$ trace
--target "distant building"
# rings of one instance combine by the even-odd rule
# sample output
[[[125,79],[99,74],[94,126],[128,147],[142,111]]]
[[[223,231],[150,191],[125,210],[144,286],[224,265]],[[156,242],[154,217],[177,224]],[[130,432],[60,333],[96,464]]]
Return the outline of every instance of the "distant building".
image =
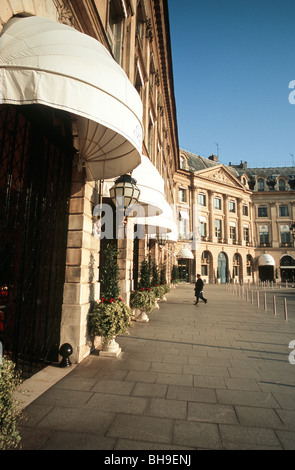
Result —
[[[179,218],[178,264],[183,278],[192,282],[199,271],[207,282],[239,282],[244,283],[261,280],[295,281],[295,256],[294,241],[291,236],[290,226],[295,219],[295,168],[247,168],[247,163],[226,166],[219,163],[216,154],[206,158],[180,149],[180,163],[175,180],[178,200]]]

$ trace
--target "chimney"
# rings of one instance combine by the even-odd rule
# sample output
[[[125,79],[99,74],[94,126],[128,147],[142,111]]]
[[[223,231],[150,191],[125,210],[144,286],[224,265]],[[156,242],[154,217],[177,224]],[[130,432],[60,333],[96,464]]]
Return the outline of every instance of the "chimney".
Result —
[[[214,161],[214,162],[218,162],[218,156],[217,156],[213,154],[212,155],[208,157],[208,159]]]

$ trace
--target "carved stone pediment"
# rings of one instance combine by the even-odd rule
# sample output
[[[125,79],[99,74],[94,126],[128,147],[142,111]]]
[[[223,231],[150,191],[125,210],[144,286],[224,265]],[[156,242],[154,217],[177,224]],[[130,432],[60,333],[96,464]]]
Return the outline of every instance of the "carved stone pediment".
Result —
[[[237,188],[241,188],[245,189],[241,182],[230,173],[225,167],[221,166],[218,167],[212,168],[204,170],[197,172],[197,176],[215,183],[218,183]]]

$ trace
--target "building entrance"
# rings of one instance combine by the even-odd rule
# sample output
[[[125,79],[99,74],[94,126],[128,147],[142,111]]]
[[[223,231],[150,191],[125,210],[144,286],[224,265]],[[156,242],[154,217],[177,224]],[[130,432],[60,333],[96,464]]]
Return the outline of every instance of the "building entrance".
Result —
[[[72,154],[67,146],[65,137],[57,134],[51,124],[53,109],[27,105],[25,106],[0,106],[0,340],[3,345],[3,352],[14,361],[25,377],[29,376],[37,370],[50,362],[58,361],[58,355],[61,313],[65,275],[65,262],[68,220],[68,205],[70,192],[72,163]],[[65,114],[56,113],[56,122]],[[65,123],[60,119],[60,125]]]
[[[218,256],[218,275],[220,279],[220,283],[226,283],[227,279],[227,269],[228,267],[227,262],[227,258],[225,254],[226,253],[221,252]]]

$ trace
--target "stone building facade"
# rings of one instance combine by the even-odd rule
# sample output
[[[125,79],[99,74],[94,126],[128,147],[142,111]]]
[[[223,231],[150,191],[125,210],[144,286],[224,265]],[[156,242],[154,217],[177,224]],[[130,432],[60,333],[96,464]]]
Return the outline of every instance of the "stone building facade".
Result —
[[[180,149],[180,167],[176,177],[176,197],[178,197],[179,223],[179,240],[177,246],[178,262],[183,279],[193,282],[197,273],[201,273],[206,282],[237,282],[246,283],[261,280],[294,281],[294,268],[295,258],[294,241],[290,232],[290,226],[295,219],[294,206],[295,193],[294,179],[295,169],[291,168],[250,169],[246,163],[226,166],[219,163],[217,156],[213,155],[207,159]]]
[[[6,150],[0,167],[2,265],[0,284],[9,291],[9,298],[1,310],[2,327],[6,332],[6,350],[13,350],[14,358],[37,351],[36,361],[56,361],[59,345],[69,342],[73,348],[72,362],[80,362],[92,349],[87,330],[87,319],[91,302],[100,298],[101,239],[96,235],[94,211],[102,200],[110,202],[109,193],[103,192],[107,181],[112,181],[124,173],[131,174],[137,167],[142,198],[156,190],[154,176],[160,179],[162,188],[154,216],[164,213],[164,206],[174,204],[173,177],[178,163],[178,142],[172,73],[170,37],[167,0],[43,0],[2,0],[0,7],[1,86],[0,103],[2,149]],[[144,217],[142,238],[134,240],[134,219],[128,217],[125,236],[118,240],[121,296],[128,302],[140,261],[150,252],[157,263],[166,267],[168,283],[174,258],[175,236],[163,251],[156,243],[158,227],[172,233],[170,212],[168,226],[163,218],[153,223],[154,230],[148,230],[151,219]],[[31,64],[22,37],[37,52]],[[47,40],[42,34],[45,30],[49,38],[40,51],[34,41]],[[140,170],[143,160],[150,166],[149,178]],[[148,198],[138,202],[144,206],[150,203]],[[58,55],[63,58],[58,64],[53,62]],[[65,44],[59,43],[59,37],[64,38]]]

